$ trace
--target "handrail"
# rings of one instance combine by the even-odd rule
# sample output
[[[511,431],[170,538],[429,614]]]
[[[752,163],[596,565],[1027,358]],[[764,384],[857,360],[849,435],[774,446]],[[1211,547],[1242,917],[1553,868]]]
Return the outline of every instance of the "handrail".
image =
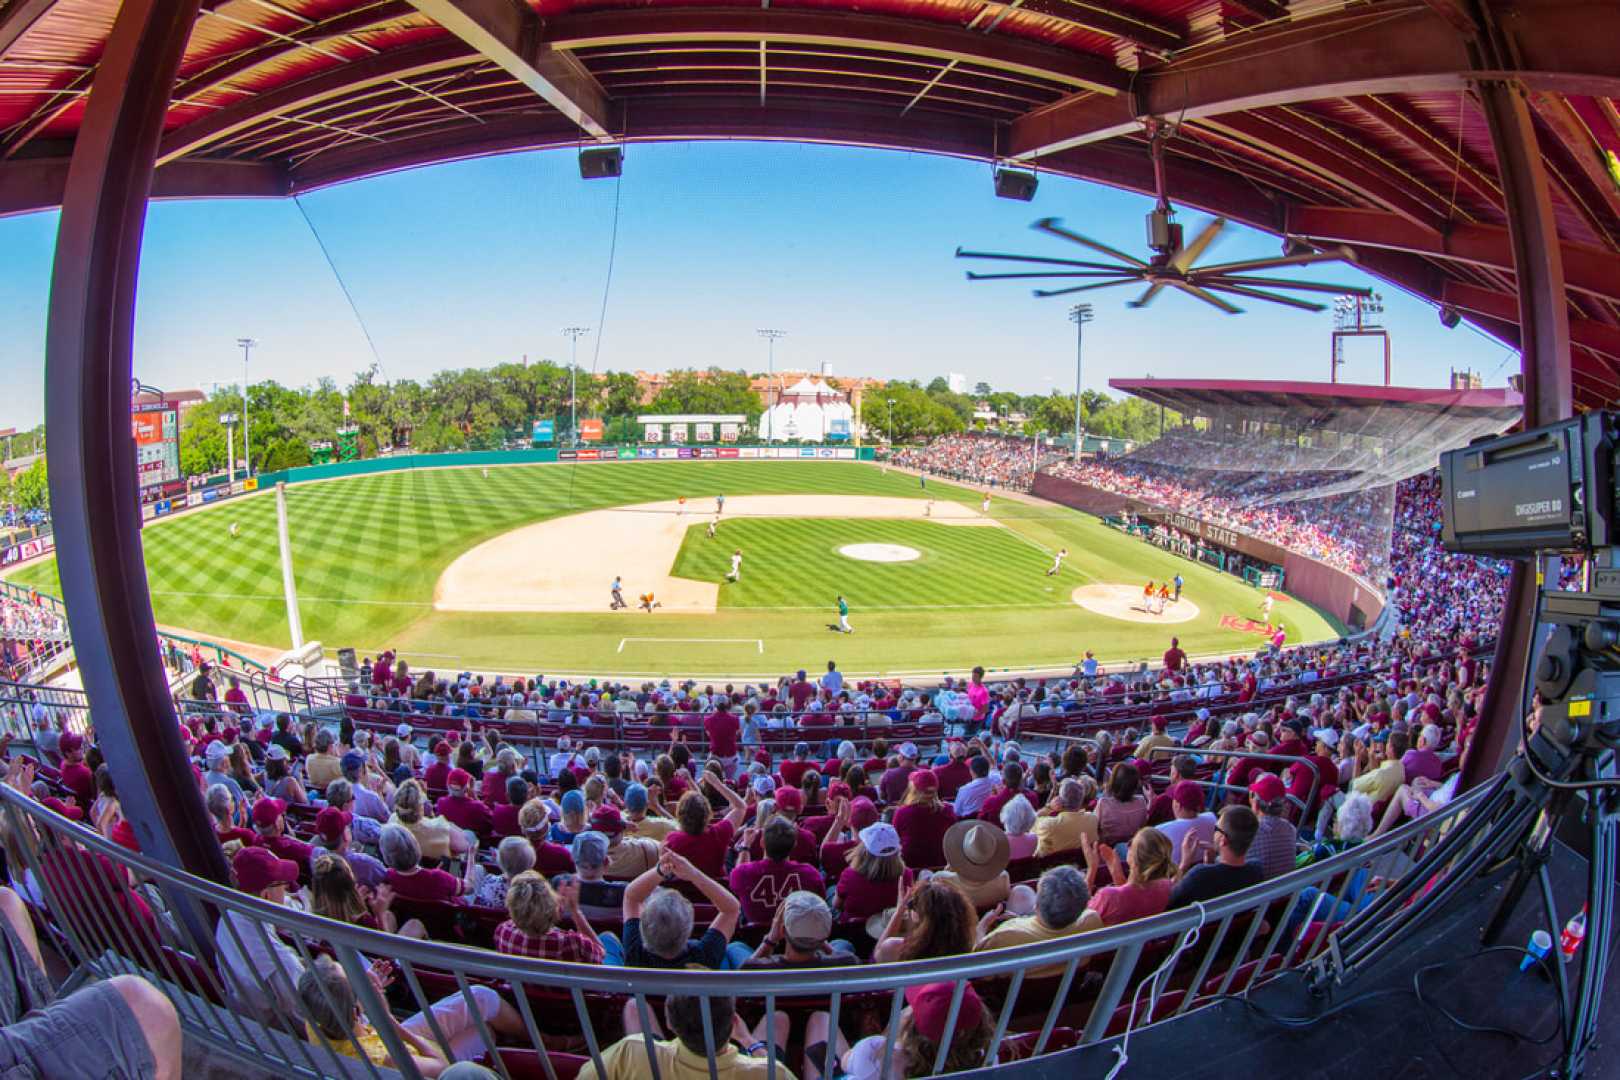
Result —
[[[536,994],[553,1002],[543,1016],[552,1033],[577,1021],[600,1075],[603,1045],[585,994],[630,998],[645,1016],[649,998],[679,993],[704,998],[763,998],[767,1012],[801,998],[823,999],[835,1031],[843,998],[870,992],[889,995],[889,1041],[897,1037],[904,987],[929,982],[978,980],[992,1001],[1003,979],[1009,980],[985,1063],[997,1061],[1030,969],[1062,968],[1057,993],[1040,992],[1039,1012],[1025,1017],[1040,1030],[1034,1053],[1046,1051],[1055,1028],[1071,1012],[1070,992],[1081,964],[1112,954],[1101,990],[1084,1014],[1080,1043],[1104,1038],[1117,1007],[1145,974],[1137,963],[1161,942],[1174,939],[1176,966],[1196,939],[1208,942],[1178,1013],[1200,999],[1216,955],[1229,937],[1242,936],[1217,993],[1226,993],[1240,966],[1254,964],[1244,985],[1274,969],[1307,962],[1326,946],[1327,932],[1307,932],[1324,899],[1332,897],[1331,915],[1362,900],[1368,877],[1390,859],[1409,858],[1480,800],[1483,790],[1326,860],[1207,903],[1090,933],[1033,945],[906,963],[760,972],[633,969],[528,959],[450,943],[413,940],[270,904],[132,852],[6,788],[0,798],[32,884],[36,909],[81,964],[104,976],[131,971],[148,976],[174,1001],[186,1032],[217,1045],[228,1042],[243,1059],[299,1076],[329,1074],[332,1066],[314,1064],[325,1044],[279,1039],[231,1006],[234,994],[258,1001],[267,995],[262,973],[210,966],[212,943],[252,931],[282,935],[306,966],[317,953],[336,954],[373,1026],[395,1051],[395,1066],[412,1078],[418,1071],[400,1052],[380,999],[364,983],[365,956],[389,956],[404,976],[414,1008],[430,1005],[421,977],[439,973],[428,985],[448,985],[476,1008],[473,981],[516,996],[530,1043],[550,1071],[549,1055],[529,997]],[[272,993],[261,1019],[301,1035],[308,1014]],[[139,890],[160,901],[168,914],[151,931],[128,917],[124,906]],[[69,854],[78,847],[134,874],[140,889]],[[1284,904],[1258,952],[1263,916],[1280,901]],[[467,1037],[493,1050],[489,1027],[481,1023]],[[223,1007],[206,1001],[210,990],[224,990]],[[571,1020],[560,994],[574,1005]],[[217,923],[227,912],[241,920]],[[1142,1023],[1158,1017],[1152,1005]]]

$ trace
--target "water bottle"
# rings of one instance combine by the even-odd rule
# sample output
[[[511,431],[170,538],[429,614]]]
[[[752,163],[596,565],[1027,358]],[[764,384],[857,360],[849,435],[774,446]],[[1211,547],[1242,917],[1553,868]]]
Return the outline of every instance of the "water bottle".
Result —
[[[1560,936],[1559,947],[1564,963],[1571,961],[1586,935],[1587,905],[1583,904],[1581,910],[1567,922]]]

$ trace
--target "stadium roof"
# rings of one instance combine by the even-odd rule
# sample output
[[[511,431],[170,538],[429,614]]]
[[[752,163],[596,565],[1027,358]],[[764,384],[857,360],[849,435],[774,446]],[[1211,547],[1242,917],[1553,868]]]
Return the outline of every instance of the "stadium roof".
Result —
[[[1245,381],[1241,379],[1109,379],[1107,387],[1192,416],[1208,416],[1210,411],[1244,408],[1322,413],[1396,406],[1402,410],[1487,416],[1509,423],[1518,419],[1525,403],[1518,390],[1503,389],[1481,390],[1430,390],[1413,387],[1381,387],[1339,382]]]
[[[1518,312],[1502,176],[1476,87],[1508,77],[1526,90],[1547,174],[1568,287],[1577,405],[1620,400],[1620,191],[1613,154],[1620,149],[1620,4],[1589,0],[1021,0],[785,0],[761,3],[583,0],[202,0],[167,111],[153,192],[160,196],[281,196],[401,168],[476,155],[612,141],[729,138],[810,140],[1011,161],[1141,192],[1153,187],[1141,120],[1156,116],[1180,123],[1167,151],[1172,201],[1315,245],[1348,244],[1368,272],[1460,312],[1499,338],[1516,343]],[[0,0],[0,215],[58,204],[92,79],[106,48],[119,0]]]

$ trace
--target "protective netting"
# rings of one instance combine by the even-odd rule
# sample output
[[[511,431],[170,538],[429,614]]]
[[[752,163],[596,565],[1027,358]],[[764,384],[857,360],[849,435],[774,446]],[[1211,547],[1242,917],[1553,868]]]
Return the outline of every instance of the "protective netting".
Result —
[[[1048,468],[1052,474],[1239,531],[1319,559],[1382,586],[1389,574],[1396,483],[1434,468],[1439,452],[1503,430],[1517,418],[1517,407],[1468,404],[1463,393],[1449,403],[1428,396],[1421,404],[1408,401],[1319,405],[1230,404],[1166,430],[1160,437],[1121,457],[1064,463]]]

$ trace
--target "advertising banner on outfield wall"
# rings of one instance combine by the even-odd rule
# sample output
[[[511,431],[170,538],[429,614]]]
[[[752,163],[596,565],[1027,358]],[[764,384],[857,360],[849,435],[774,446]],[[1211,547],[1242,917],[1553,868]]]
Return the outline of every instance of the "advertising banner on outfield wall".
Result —
[[[762,452],[761,448],[755,447],[742,447],[737,450],[740,457],[746,459],[755,459],[761,456]]]
[[[660,452],[658,448],[650,447],[641,447],[636,452],[636,456],[640,459],[652,459],[656,460],[659,456]]]
[[[533,421],[531,439],[532,443],[552,443],[555,439],[555,427],[554,420],[548,419],[537,419]]]
[[[204,503],[210,503],[216,501],[220,498],[220,490],[211,488],[201,492],[201,501]]]
[[[678,449],[673,447],[658,448],[656,452],[659,459],[673,459],[679,457],[680,453]]]
[[[604,428],[602,419],[581,419],[579,423],[579,431],[578,436],[581,441],[594,442],[601,442],[604,437]]]
[[[203,500],[203,492],[194,491],[187,494],[185,502],[187,506],[198,506],[202,504]]]
[[[260,482],[257,477],[252,477],[244,480],[242,483],[244,493],[258,491]]]
[[[720,447],[718,450],[718,457],[722,459],[734,459],[739,457],[739,450],[735,447]]]
[[[577,460],[578,452],[574,450],[558,450],[558,461],[573,461]]]

